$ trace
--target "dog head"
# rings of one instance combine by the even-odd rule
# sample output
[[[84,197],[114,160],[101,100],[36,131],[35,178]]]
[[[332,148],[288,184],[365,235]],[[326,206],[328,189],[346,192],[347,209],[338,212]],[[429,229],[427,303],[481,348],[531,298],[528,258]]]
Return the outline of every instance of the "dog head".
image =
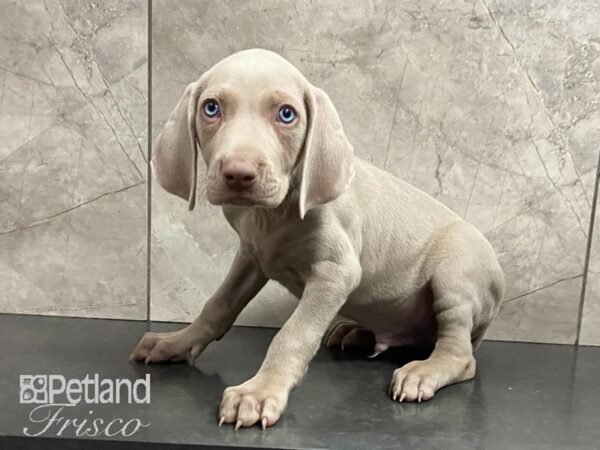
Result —
[[[195,206],[197,165],[198,153],[202,156],[207,167],[206,193],[209,202],[216,205],[277,208],[290,193],[297,193],[300,218],[312,208],[335,199],[348,188],[353,177],[353,150],[345,135],[338,115],[329,97],[321,90],[311,85],[293,65],[273,52],[256,49],[236,53],[218,63],[187,87],[157,139],[152,160],[153,172],[160,185],[168,191],[188,200],[190,210]]]

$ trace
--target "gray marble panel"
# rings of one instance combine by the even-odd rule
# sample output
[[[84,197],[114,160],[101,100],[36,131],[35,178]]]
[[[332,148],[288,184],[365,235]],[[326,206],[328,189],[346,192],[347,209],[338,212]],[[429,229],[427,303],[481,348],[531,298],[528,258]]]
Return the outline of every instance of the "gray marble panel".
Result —
[[[536,91],[543,101],[554,130],[554,140],[570,155],[574,169],[583,184],[586,205],[592,201],[598,156],[600,148],[600,3],[594,0],[582,0],[573,2],[526,0],[490,0],[489,5],[497,25],[503,32]],[[598,231],[596,227],[583,316],[581,343],[600,343],[600,314],[598,310],[600,303],[600,278],[597,274],[600,269]]]
[[[124,2],[106,1],[97,3],[72,0],[39,0],[28,2],[0,0],[0,196],[1,312],[34,313],[129,318],[145,318],[146,156],[147,54],[146,2],[142,0]]]
[[[589,145],[566,145],[567,138],[528,69],[486,3],[479,1],[417,1],[401,2],[352,0],[341,4],[337,1],[287,1],[225,2],[157,0],[154,4],[153,40],[154,44],[153,130],[156,134],[187,84],[225,56],[244,48],[261,47],[275,50],[298,66],[313,83],[329,92],[358,155],[404,179],[441,200],[484,232],[498,253],[507,276],[507,293],[499,318],[487,336],[495,339],[571,343],[575,340],[578,305],[591,203],[587,173],[581,168],[593,150]],[[185,203],[155,188],[153,202],[153,261],[152,302],[155,319],[191,320],[223,276],[236,242],[218,209],[204,204],[191,214],[185,211]],[[280,324],[293,306],[291,298],[278,292],[264,292],[241,322],[262,325]]]
[[[600,138],[600,34],[600,3],[594,0],[579,0],[575,2],[566,2],[558,0],[486,0],[498,25],[506,36],[517,57],[543,101],[555,128],[555,133],[560,144],[568,150],[585,187],[586,200],[591,202],[593,192]]]

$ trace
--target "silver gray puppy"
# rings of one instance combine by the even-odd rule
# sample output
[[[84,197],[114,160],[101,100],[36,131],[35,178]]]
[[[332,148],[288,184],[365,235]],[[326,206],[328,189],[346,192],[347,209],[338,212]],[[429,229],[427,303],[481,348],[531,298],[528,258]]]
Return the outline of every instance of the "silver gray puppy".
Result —
[[[294,66],[273,52],[257,49],[236,53],[215,65],[186,89],[157,140],[152,163],[154,175],[164,189],[189,201],[190,210],[195,205],[197,151],[207,164],[207,196],[210,203],[222,206],[225,216],[240,238],[239,248],[227,277],[191,325],[172,333],[145,333],[130,358],[148,362],[194,360],[210,342],[226,334],[243,308],[270,279],[278,281],[300,299],[296,309],[274,338],[258,373],[243,384],[225,389],[219,413],[220,423],[232,423],[238,428],[261,423],[264,428],[277,422],[285,408],[291,389],[299,383],[324,337],[327,345],[353,345],[364,328],[375,335],[377,352],[401,345],[429,345],[434,349],[429,359],[411,362],[393,371],[389,394],[398,401],[427,401],[443,386],[473,378],[477,369],[473,353],[498,311],[504,288],[504,277],[492,247],[478,230],[428,195],[355,156],[333,104],[324,92],[310,84]]]

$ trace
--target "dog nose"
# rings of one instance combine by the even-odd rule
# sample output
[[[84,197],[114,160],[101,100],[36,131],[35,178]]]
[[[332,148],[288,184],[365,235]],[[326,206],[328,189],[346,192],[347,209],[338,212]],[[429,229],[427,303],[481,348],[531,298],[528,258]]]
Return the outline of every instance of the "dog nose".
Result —
[[[257,174],[257,164],[248,159],[242,158],[232,158],[224,161],[222,168],[222,174],[228,187],[239,191],[251,188],[256,180]]]

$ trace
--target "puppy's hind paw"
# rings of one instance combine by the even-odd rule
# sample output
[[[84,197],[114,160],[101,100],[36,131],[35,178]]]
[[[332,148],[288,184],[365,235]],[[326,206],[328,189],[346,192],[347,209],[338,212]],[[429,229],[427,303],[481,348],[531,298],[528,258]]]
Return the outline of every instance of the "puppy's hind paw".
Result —
[[[372,348],[374,341],[374,337],[373,333],[365,329],[354,323],[341,321],[332,325],[326,334],[323,340],[325,346],[329,348],[336,347],[340,347],[342,351],[347,348],[359,347]]]
[[[389,392],[393,400],[401,402],[407,401],[412,402],[419,402],[430,400],[434,396],[438,384],[436,374],[430,372],[424,361],[414,361],[402,367],[395,370],[390,385]]]

